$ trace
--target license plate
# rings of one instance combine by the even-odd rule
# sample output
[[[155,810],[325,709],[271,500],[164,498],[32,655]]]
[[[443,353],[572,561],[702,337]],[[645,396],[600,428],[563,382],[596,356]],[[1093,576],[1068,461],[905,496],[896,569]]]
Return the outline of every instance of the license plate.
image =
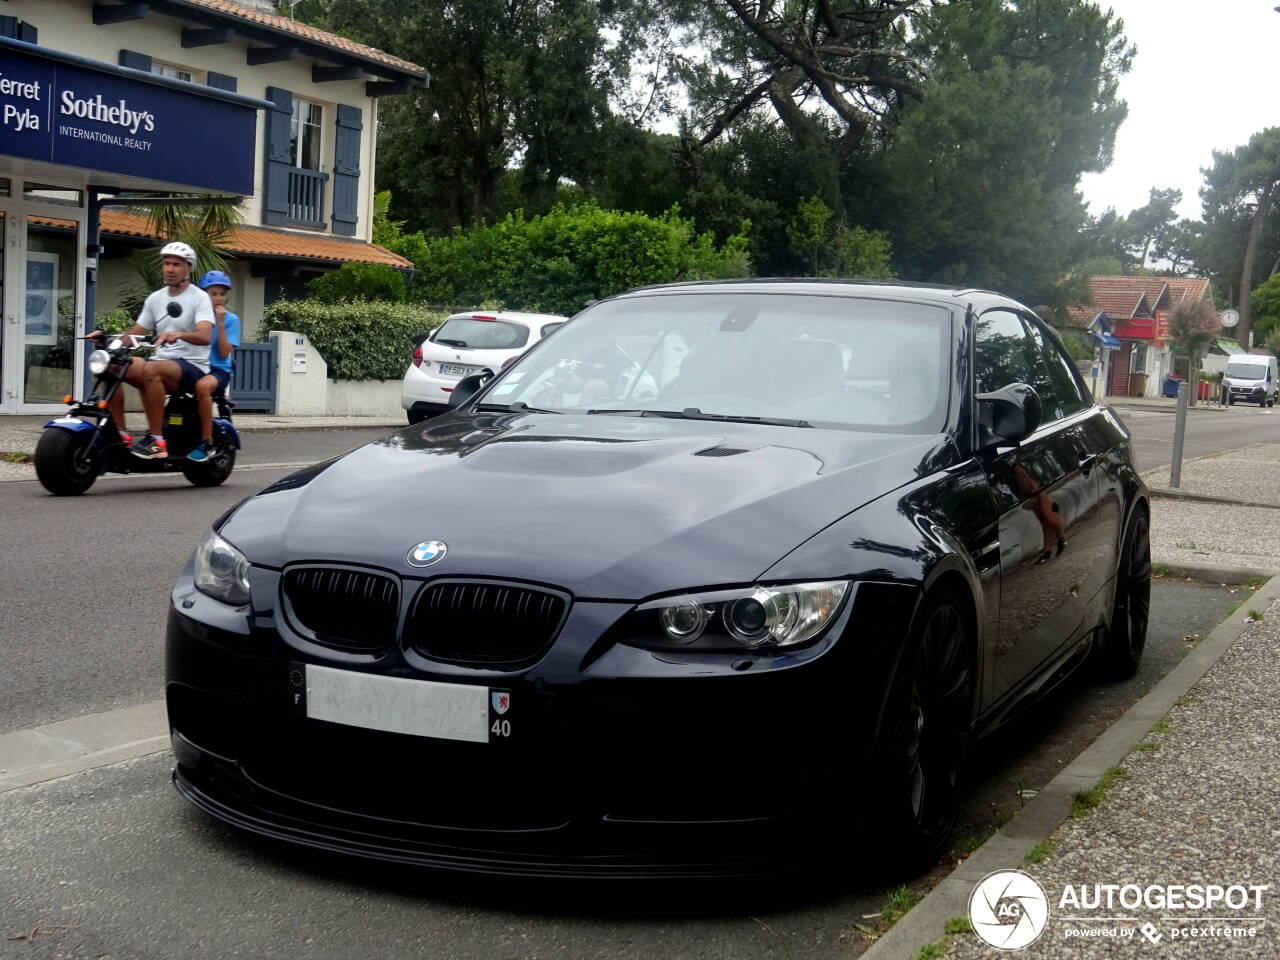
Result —
[[[496,726],[499,736],[510,729],[509,718],[491,718],[491,710],[505,713],[510,701],[509,691],[493,691],[485,686],[445,683],[377,675],[310,664],[305,664],[305,715],[310,718],[373,730],[450,740],[489,743],[491,728]],[[296,664],[292,674],[297,679]]]
[[[439,373],[448,376],[466,376],[473,372],[476,368],[470,365],[461,364],[439,363]]]

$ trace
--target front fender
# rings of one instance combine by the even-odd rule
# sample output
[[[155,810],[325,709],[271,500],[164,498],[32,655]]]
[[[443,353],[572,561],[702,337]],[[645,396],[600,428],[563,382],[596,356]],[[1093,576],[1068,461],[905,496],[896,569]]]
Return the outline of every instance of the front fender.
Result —
[[[97,426],[82,419],[74,417],[65,417],[49,421],[44,425],[45,429],[53,428],[66,430],[72,432],[77,432],[87,430],[94,430]]]

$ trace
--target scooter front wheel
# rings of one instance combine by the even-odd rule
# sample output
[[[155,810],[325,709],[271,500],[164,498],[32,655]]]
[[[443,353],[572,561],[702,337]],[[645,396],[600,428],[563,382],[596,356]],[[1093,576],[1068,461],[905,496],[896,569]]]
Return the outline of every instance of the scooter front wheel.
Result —
[[[88,449],[93,437],[93,431],[85,430],[71,431],[51,427],[45,431],[38,442],[34,456],[37,477],[45,488],[55,496],[71,496],[83,494],[92,486],[100,472],[98,458]]]

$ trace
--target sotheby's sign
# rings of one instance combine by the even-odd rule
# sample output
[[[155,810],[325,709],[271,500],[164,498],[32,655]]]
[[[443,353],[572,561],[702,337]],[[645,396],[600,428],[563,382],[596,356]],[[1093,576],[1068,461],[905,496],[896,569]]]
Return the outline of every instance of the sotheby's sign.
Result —
[[[251,107],[93,69],[40,59],[9,50],[0,50],[0,154],[162,181],[169,183],[237,194],[252,194],[257,112]]]

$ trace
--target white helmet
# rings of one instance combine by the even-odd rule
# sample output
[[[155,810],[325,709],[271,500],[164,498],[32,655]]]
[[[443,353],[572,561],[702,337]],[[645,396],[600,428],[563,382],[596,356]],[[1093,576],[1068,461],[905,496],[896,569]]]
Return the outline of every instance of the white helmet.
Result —
[[[174,256],[185,260],[191,268],[194,268],[196,263],[196,255],[194,250],[188,245],[182,242],[177,241],[169,243],[162,247],[160,253],[161,257],[170,256]]]

